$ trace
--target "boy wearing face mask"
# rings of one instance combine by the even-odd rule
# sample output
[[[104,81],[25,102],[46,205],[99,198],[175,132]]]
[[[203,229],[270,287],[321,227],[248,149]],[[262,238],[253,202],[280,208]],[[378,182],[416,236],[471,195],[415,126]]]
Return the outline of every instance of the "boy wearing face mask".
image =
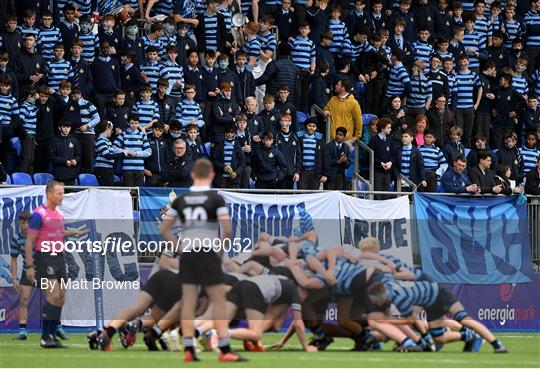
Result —
[[[239,83],[237,75],[229,67],[229,56],[226,54],[220,54],[218,58],[218,83],[220,84],[226,82],[231,84],[233,89],[233,96],[236,100],[239,105],[243,104],[242,103],[242,99],[241,92],[239,88]]]
[[[125,52],[129,50],[133,51],[135,55],[133,62],[134,65],[139,66],[143,64],[145,59],[144,50],[144,44],[142,39],[138,37],[139,28],[135,19],[131,19],[126,25],[125,30],[125,34],[123,39],[121,43],[121,49]]]
[[[164,27],[163,32],[158,38],[161,44],[160,53],[160,57],[164,60],[167,56],[168,47],[177,45],[177,35],[178,33],[176,27],[176,23],[173,17],[169,16],[164,23]],[[160,3],[163,1],[161,0]]]

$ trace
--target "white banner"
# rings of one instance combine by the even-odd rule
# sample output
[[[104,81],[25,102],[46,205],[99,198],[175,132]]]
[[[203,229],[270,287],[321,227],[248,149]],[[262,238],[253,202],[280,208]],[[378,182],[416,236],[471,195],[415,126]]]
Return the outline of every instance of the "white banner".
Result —
[[[407,196],[381,201],[360,199],[339,193],[339,199],[340,215],[342,220],[341,225],[341,236],[342,244],[348,244],[357,247],[358,243],[362,238],[369,237],[375,237],[379,239],[381,246],[381,250],[388,252],[398,257],[404,261],[412,265],[411,225],[410,218],[410,204]]]
[[[85,232],[83,236],[66,238],[66,245],[70,241],[70,246],[77,249],[65,254],[68,277],[66,300],[63,310],[62,319],[65,325],[94,326],[97,320],[101,323],[110,318],[138,294],[139,274],[134,229],[132,200],[129,190],[112,190],[90,189],[74,193],[67,194],[60,209],[64,216],[66,229],[77,229]],[[0,267],[8,270],[11,277],[10,267],[9,241],[14,234],[19,231],[16,225],[18,215],[21,211],[34,209],[45,201],[45,186],[30,186],[32,187],[0,189],[0,203],[2,226],[2,249]],[[112,248],[113,243],[109,244],[107,253],[103,250],[96,252],[96,241],[103,241],[107,240],[130,241],[131,247],[121,251]],[[10,286],[12,282],[5,278],[0,280],[0,286]],[[19,256],[18,263],[19,278],[22,268],[22,256]],[[92,245],[84,243],[91,240]],[[3,269],[1,275],[5,274]]]

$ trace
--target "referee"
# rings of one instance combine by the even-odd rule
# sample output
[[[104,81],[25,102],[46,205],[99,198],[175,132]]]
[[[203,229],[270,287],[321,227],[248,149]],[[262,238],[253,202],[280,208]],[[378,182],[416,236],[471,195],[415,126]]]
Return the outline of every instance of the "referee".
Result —
[[[37,276],[40,280],[47,279],[48,283],[45,289],[46,301],[42,308],[42,334],[40,344],[42,348],[67,348],[55,338],[60,322],[61,313],[65,300],[65,290],[59,281],[67,279],[66,267],[64,259],[63,250],[56,251],[57,255],[53,255],[49,252],[42,251],[42,243],[46,242],[62,244],[64,240],[64,217],[57,208],[64,200],[64,186],[62,182],[50,181],[46,186],[46,202],[35,209],[30,217],[25,248],[25,256],[28,264],[26,273],[27,279],[33,285]]]

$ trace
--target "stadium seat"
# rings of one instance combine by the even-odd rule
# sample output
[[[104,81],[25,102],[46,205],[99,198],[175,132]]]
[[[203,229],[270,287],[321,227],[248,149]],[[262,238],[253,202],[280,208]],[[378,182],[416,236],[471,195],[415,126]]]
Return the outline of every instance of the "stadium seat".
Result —
[[[12,180],[10,175],[8,173],[6,179],[6,184],[10,185],[12,184]]]
[[[12,173],[12,180],[13,184],[18,185],[32,185],[33,183],[32,178],[29,174],[20,172],[16,172]]]
[[[347,176],[345,177],[346,181],[351,181],[353,177],[354,173],[354,165],[350,165],[345,174]]]
[[[48,173],[36,173],[34,174],[33,175],[33,180],[34,184],[39,185],[45,185],[50,181],[54,179],[54,177],[52,174]]]
[[[78,177],[78,185],[83,186],[99,186],[99,184],[95,175],[91,174],[80,174]]]
[[[115,175],[114,176],[114,184],[118,186],[121,184],[121,180],[119,176]]]
[[[467,157],[471,150],[468,148],[464,148],[464,156]]]
[[[204,142],[204,150],[203,155],[207,157],[210,157],[211,149],[211,144],[210,142],[206,142],[205,144]]]

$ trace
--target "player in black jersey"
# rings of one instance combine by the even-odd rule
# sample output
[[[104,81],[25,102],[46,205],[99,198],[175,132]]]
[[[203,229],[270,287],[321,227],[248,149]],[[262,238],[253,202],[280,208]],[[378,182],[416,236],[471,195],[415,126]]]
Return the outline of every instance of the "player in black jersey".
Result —
[[[195,164],[191,173],[193,185],[189,190],[177,197],[166,214],[161,227],[161,233],[165,240],[176,244],[181,240],[180,251],[181,255],[179,277],[182,284],[182,294],[184,298],[180,316],[185,348],[185,361],[198,361],[194,347],[194,323],[197,300],[199,292],[199,286],[203,287],[214,307],[213,316],[215,326],[219,339],[219,361],[232,362],[247,360],[231,350],[227,322],[224,315],[224,308],[227,303],[224,280],[224,275],[221,267],[223,250],[227,243],[231,242],[232,228],[228,210],[222,197],[214,190],[209,187],[215,175],[211,162],[206,159],[198,159]],[[171,231],[179,218],[184,230],[181,238],[177,239]]]

